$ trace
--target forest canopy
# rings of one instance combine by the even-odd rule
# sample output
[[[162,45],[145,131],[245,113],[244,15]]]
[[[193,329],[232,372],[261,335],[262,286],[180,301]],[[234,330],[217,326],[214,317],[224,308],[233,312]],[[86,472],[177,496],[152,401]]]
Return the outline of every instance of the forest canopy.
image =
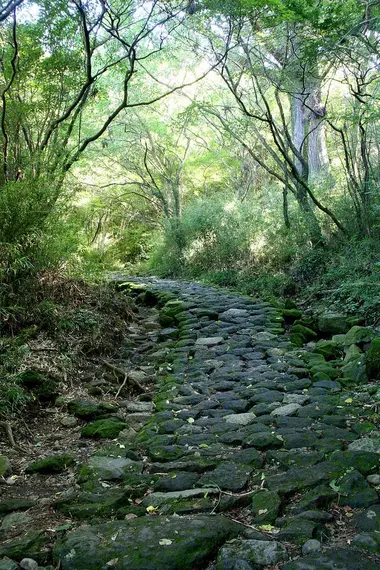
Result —
[[[306,290],[318,300],[328,289],[331,302],[373,312],[378,263],[380,153],[379,138],[379,38],[380,2],[373,0],[191,0],[183,1],[100,0],[3,0],[0,12],[0,268],[2,304],[10,310],[12,296],[25,280],[53,270],[75,275],[102,275],[112,270],[201,279],[266,295],[291,295]]]

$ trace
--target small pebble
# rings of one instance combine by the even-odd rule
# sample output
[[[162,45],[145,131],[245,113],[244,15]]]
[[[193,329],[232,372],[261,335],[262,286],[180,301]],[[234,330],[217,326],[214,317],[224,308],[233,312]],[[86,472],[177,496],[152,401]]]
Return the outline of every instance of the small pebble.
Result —
[[[305,555],[311,554],[317,552],[321,551],[321,542],[317,540],[313,539],[310,539],[303,544],[302,549],[302,554]]]
[[[373,485],[380,485],[380,474],[374,474],[367,476],[367,482]]]
[[[63,427],[72,428],[72,427],[76,427],[78,423],[77,419],[73,416],[66,416],[62,418],[60,422]]]
[[[38,500],[38,504],[42,506],[51,505],[53,503],[53,499],[48,497],[44,497]]]
[[[35,570],[38,568],[38,564],[35,560],[28,558],[24,558],[20,563],[20,568],[22,568],[24,570]]]

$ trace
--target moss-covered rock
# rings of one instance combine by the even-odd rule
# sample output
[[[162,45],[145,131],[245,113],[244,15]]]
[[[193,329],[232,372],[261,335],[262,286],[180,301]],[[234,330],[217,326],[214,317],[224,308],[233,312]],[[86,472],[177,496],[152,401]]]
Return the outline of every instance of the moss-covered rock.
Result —
[[[12,470],[11,468],[11,464],[9,458],[3,455],[0,455],[0,477],[2,477],[11,474]]]
[[[169,300],[162,308],[159,313],[159,323],[164,327],[168,327],[174,324],[177,324],[177,315],[184,311],[185,307],[183,302],[178,300]]]
[[[353,344],[351,344],[347,349],[345,354],[344,363],[346,364],[354,360],[356,360],[362,356],[362,353],[360,349],[357,345]]]
[[[280,496],[276,492],[263,490],[255,494],[252,499],[252,510],[254,517],[255,523],[261,523],[259,524],[267,523],[271,524],[274,523],[278,515],[281,504]]]
[[[292,344],[293,344],[297,347],[301,348],[305,344],[304,339],[304,338],[297,334],[293,333],[290,336],[290,340]]]
[[[368,378],[366,372],[366,367],[364,357],[357,358],[359,359],[352,360],[342,367],[343,378],[339,381],[344,385],[357,384],[363,384],[367,382]]]
[[[57,542],[53,552],[56,561],[62,561],[63,570],[78,570],[82,568],[94,570],[105,567],[110,560],[118,559],[117,566],[120,570],[142,570],[173,569],[190,570],[203,566],[215,555],[219,547],[229,539],[237,536],[242,528],[225,517],[217,516],[178,517],[166,516],[164,517],[145,517],[127,521],[112,521],[101,525],[82,527],[69,534],[61,541]]]
[[[369,379],[374,380],[380,380],[380,337],[376,337],[378,338],[373,339],[366,355],[365,368],[367,374]]]
[[[20,510],[27,510],[31,508],[35,505],[35,501],[28,499],[23,498],[21,499],[15,498],[17,499],[7,499],[0,502],[0,513],[1,515],[9,513]]]
[[[346,316],[342,314],[332,313],[326,313],[319,316],[318,321],[318,325],[319,329],[322,333],[326,333],[330,335],[343,334],[347,333],[350,328],[350,324],[348,321]]]
[[[317,338],[317,336],[316,332],[309,328],[300,324],[299,324],[292,326],[291,333],[299,336],[304,339],[305,343],[306,342],[313,340]]]
[[[54,402],[58,394],[58,385],[56,381],[37,372],[32,370],[28,370],[19,375],[19,379],[22,386],[29,390],[40,400],[44,402]]]
[[[292,323],[298,319],[302,318],[302,311],[301,311],[294,308],[292,309],[284,309],[282,310],[282,314],[286,322]]]
[[[330,379],[334,379],[340,377],[341,374],[339,370],[337,370],[328,364],[326,362],[325,364],[321,364],[315,365],[311,368],[311,372],[314,378],[318,375],[323,374],[329,377]],[[320,379],[319,375],[318,378]]]
[[[104,402],[98,402],[95,400],[81,398],[70,401],[67,405],[68,411],[75,416],[79,418],[87,421],[99,418],[103,418],[112,414],[117,411],[117,407],[111,404]]]
[[[321,340],[316,343],[315,349],[314,347],[313,352],[321,355],[327,360],[331,360],[336,358],[340,355],[341,351],[340,345],[332,340]]]
[[[20,383],[25,387],[29,389],[32,389],[38,387],[44,382],[45,378],[42,374],[37,372],[33,370],[27,370],[22,373],[19,376]]]
[[[29,464],[26,469],[26,473],[36,473],[47,474],[60,473],[70,466],[74,464],[74,458],[70,455],[53,455]]]
[[[81,433],[82,437],[95,438],[105,438],[113,439],[117,437],[121,431],[127,427],[125,423],[116,418],[105,418],[107,419],[97,420],[88,424],[82,428]]]
[[[0,560],[0,570],[19,570],[19,565],[15,562],[9,559],[2,559],[4,560]]]
[[[17,538],[9,542],[3,543],[0,547],[0,558],[6,557],[20,562],[23,558],[31,558],[43,565],[49,561],[50,555],[51,535],[42,531],[31,531],[22,536],[22,538]]]
[[[376,334],[373,329],[366,327],[357,326],[353,326],[347,333],[345,337],[345,345],[349,346],[354,344],[359,345],[371,342],[376,336]]]

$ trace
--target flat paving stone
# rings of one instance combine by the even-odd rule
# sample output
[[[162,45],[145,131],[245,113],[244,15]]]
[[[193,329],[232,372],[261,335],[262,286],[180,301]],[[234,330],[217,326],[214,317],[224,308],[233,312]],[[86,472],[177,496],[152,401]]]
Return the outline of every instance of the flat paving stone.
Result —
[[[166,516],[164,517],[145,517],[127,521],[114,521],[92,526],[81,527],[70,533],[55,545],[54,558],[61,561],[62,570],[97,570],[114,566],[121,570],[193,570],[203,564],[212,557],[223,543],[239,534],[241,526],[222,516],[206,516],[186,517]],[[108,564],[112,559],[113,565]]]
[[[248,425],[253,422],[256,418],[255,414],[251,412],[247,412],[249,413],[235,414],[230,414],[223,417],[224,421],[230,424],[244,426]]]
[[[206,486],[209,485],[215,485],[219,487],[223,490],[229,490],[233,492],[239,492],[245,488],[252,472],[252,468],[246,465],[228,461],[224,461],[214,470],[206,474],[199,480],[199,484]]]
[[[290,403],[283,406],[274,409],[270,414],[274,416],[291,416],[296,414],[301,407],[301,405],[297,403]]]
[[[203,338],[198,338],[196,341],[196,346],[207,347],[212,347],[218,345],[224,341],[224,337],[205,337]]]

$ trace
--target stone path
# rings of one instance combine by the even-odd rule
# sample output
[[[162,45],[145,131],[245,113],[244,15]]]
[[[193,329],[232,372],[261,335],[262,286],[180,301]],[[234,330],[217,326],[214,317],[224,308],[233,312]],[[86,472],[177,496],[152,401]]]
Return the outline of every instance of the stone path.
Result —
[[[54,554],[64,570],[105,570],[109,568],[136,570],[212,570],[252,570],[260,568],[288,570],[375,570],[380,564],[379,454],[358,443],[365,432],[358,409],[347,391],[335,381],[312,381],[298,352],[282,334],[282,319],[271,305],[198,284],[139,279],[131,286],[141,301],[159,307],[161,325],[160,342],[147,358],[147,364],[154,364],[159,370],[154,412],[136,437],[127,433],[105,453],[94,456],[80,474],[81,496],[65,506],[71,514],[83,502],[89,519],[92,507],[100,523],[77,528],[56,544]],[[149,403],[140,402],[140,412],[149,411]]]

